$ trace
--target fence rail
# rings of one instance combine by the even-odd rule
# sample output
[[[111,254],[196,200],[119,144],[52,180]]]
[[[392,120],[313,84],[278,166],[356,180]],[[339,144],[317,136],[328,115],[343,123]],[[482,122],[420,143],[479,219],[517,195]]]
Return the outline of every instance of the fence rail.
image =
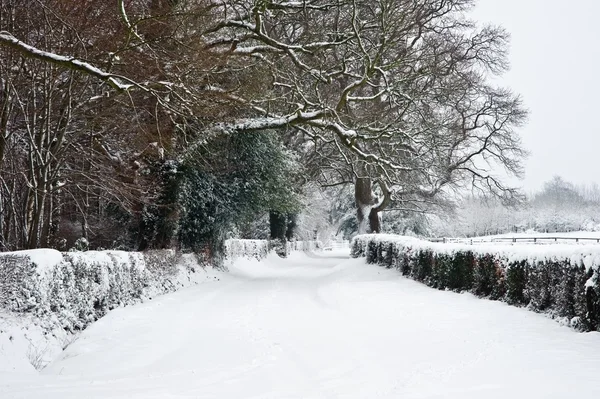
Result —
[[[543,237],[504,237],[492,238],[488,240],[482,239],[456,238],[432,238],[428,240],[432,242],[453,243],[480,244],[487,243],[534,243],[532,244],[556,243],[565,241],[578,243],[583,242],[588,242],[600,244],[600,237],[596,238],[590,237],[571,237],[551,236]]]

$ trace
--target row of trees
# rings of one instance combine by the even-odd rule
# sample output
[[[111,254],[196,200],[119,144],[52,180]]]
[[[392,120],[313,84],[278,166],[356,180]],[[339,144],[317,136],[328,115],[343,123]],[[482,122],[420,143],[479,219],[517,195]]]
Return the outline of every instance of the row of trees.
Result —
[[[426,232],[424,235],[469,237],[529,231],[546,232],[595,231],[600,230],[600,190],[597,185],[577,186],[559,177],[556,177],[545,183],[542,189],[529,195],[518,207],[507,207],[497,201],[475,197],[468,197],[459,202],[457,207],[450,217],[439,218],[431,216],[418,220],[417,227]]]
[[[94,245],[133,248],[174,247],[217,250],[227,231],[242,230],[266,211],[292,222],[308,186],[354,186],[358,230],[381,232],[379,213],[390,206],[410,212],[443,202],[445,195],[463,187],[474,188],[511,201],[518,191],[504,185],[490,170],[498,166],[518,175],[524,154],[515,131],[527,117],[518,97],[506,89],[492,85],[490,78],[506,70],[507,33],[498,27],[478,26],[467,18],[472,0],[117,0],[36,0],[0,0],[0,243],[4,249],[67,245],[81,235]]]

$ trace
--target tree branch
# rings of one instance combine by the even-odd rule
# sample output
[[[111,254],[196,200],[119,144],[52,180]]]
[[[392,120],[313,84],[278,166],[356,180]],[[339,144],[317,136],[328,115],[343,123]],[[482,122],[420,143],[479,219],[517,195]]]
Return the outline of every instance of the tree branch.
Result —
[[[37,59],[56,65],[87,74],[107,83],[113,88],[118,91],[125,91],[129,90],[133,87],[140,87],[138,84],[125,77],[118,75],[106,72],[88,63],[73,57],[68,57],[45,51],[29,45],[24,42],[17,39],[10,33],[6,31],[0,31],[0,45],[9,47],[19,52],[25,57]]]

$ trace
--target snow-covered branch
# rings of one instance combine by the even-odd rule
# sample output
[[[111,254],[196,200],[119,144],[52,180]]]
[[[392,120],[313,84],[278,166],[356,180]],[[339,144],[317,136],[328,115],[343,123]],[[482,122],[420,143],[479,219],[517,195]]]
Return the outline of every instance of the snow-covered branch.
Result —
[[[19,52],[25,57],[38,59],[47,62],[63,67],[85,73],[108,83],[110,86],[119,91],[126,91],[138,85],[126,77],[106,72],[98,68],[87,62],[71,57],[60,55],[42,50],[32,46],[14,37],[11,33],[4,31],[0,31],[0,45],[9,47]]]

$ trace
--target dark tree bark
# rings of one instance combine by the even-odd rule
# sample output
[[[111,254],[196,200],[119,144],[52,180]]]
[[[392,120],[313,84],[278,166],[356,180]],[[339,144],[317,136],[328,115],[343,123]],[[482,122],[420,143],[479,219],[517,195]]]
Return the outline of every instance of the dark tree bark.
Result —
[[[287,218],[285,213],[274,211],[270,211],[269,215],[270,227],[270,233],[271,243],[272,247],[279,256],[283,257],[287,257],[287,242],[286,238],[287,222]]]
[[[284,241],[286,240],[287,221],[286,214],[275,211],[271,211],[269,215],[270,229],[270,238],[273,240],[278,239]]]
[[[289,241],[293,239],[296,233],[297,225],[297,214],[296,214],[291,213],[287,214],[287,227],[285,235],[287,240]]]

